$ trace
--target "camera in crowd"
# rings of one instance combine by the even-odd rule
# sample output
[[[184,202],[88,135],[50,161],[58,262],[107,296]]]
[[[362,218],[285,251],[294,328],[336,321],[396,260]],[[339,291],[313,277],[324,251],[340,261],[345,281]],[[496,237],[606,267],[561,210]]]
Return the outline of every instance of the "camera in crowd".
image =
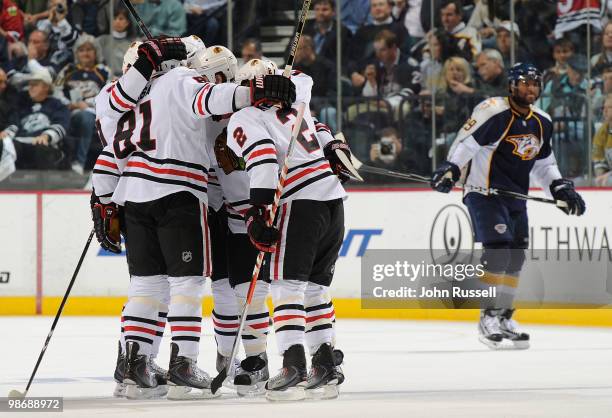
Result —
[[[393,137],[389,136],[382,136],[380,140],[374,145],[378,150],[378,158],[385,162],[391,162],[396,158],[397,152],[396,146],[396,142]]]
[[[66,11],[66,6],[62,3],[60,3],[56,5],[56,12],[59,14],[64,14]]]

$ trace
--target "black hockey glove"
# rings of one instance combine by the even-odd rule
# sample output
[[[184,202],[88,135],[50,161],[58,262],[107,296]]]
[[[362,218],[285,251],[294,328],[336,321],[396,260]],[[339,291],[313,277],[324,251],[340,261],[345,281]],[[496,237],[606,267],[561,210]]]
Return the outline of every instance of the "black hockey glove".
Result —
[[[138,55],[147,59],[154,69],[159,69],[162,62],[168,60],[185,60],[187,57],[186,47],[180,37],[157,37],[143,42],[138,49]]]
[[[280,75],[268,75],[264,76],[258,76],[254,79],[250,81],[251,103],[255,106],[263,103],[274,104],[280,102],[283,108],[289,108],[296,101],[296,89],[295,85],[290,79]]]
[[[575,191],[573,181],[566,179],[558,179],[551,182],[550,189],[552,195],[555,200],[559,200],[567,203],[567,207],[559,207],[562,211],[569,215],[581,216],[585,212],[586,208],[585,202],[580,195]]]
[[[106,250],[117,254],[121,254],[121,237],[120,230],[119,209],[116,203],[102,204],[97,196],[92,192],[90,203],[96,237],[102,248]]]
[[[350,148],[347,143],[339,140],[331,140],[323,149],[325,158],[326,158],[330,165],[332,172],[337,175],[343,184],[351,178],[347,170],[337,154],[337,150],[339,150],[345,154],[349,161],[351,161],[351,152]]]
[[[280,233],[275,227],[267,225],[268,215],[267,209],[263,206],[253,206],[245,213],[245,219],[248,235],[252,243],[258,250],[266,252],[275,252],[275,245],[280,237]]]
[[[455,183],[460,177],[460,171],[459,167],[455,164],[449,161],[445,161],[435,170],[432,176],[430,184],[433,189],[439,192],[444,193],[449,193],[452,189]]]

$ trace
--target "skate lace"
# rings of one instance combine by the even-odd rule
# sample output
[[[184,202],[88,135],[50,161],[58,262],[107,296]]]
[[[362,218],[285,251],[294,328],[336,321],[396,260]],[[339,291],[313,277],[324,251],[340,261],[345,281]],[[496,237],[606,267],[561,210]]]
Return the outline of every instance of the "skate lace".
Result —
[[[507,319],[505,318],[501,320],[501,325],[504,331],[517,335],[521,333],[520,332],[518,328],[518,324],[515,320],[511,319]]]
[[[491,334],[498,334],[501,332],[500,327],[500,323],[499,319],[495,316],[484,315],[483,320],[483,325],[486,331]]]

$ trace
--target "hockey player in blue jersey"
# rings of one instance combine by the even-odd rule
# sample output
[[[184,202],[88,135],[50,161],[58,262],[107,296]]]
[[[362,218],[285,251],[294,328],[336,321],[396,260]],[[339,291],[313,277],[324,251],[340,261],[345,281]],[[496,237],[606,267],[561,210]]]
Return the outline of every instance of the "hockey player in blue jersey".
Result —
[[[529,348],[529,334],[518,331],[516,323],[513,319],[512,296],[518,284],[518,277],[525,260],[525,251],[529,242],[529,232],[526,201],[486,194],[481,191],[491,188],[528,194],[530,175],[553,198],[567,203],[563,211],[569,215],[582,215],[585,210],[585,202],[575,190],[572,181],[561,177],[551,145],[553,126],[550,116],[534,105],[541,92],[542,74],[533,64],[519,63],[509,69],[509,97],[491,97],[479,104],[474,110],[471,117],[460,130],[447,158],[432,175],[431,188],[443,193],[448,193],[464,172],[465,203],[469,210],[477,241],[483,244],[483,255],[481,261],[486,267],[484,282],[509,288],[510,301],[500,301],[482,310],[479,325],[479,340],[490,348],[495,349],[505,347],[502,340],[507,339],[512,343],[509,348]]]

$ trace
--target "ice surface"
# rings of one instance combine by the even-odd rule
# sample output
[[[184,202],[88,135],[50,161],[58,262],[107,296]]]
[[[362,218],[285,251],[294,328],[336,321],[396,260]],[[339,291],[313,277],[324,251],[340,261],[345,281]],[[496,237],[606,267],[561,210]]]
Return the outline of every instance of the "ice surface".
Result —
[[[184,402],[160,401],[131,401],[112,397],[119,319],[110,317],[63,317],[60,321],[28,396],[65,396],[64,414],[48,416],[101,417],[122,417],[139,416],[173,418],[278,417],[293,418],[374,417],[612,417],[612,330],[603,328],[583,328],[540,326],[523,327],[532,334],[532,348],[526,351],[492,352],[478,342],[475,323],[410,321],[338,320],[338,347],[344,351],[346,380],[338,400],[275,404],[262,399],[239,399],[227,391],[220,399]],[[0,396],[6,396],[11,389],[24,389],[52,321],[52,317],[0,317],[0,326],[4,334],[0,348]],[[210,320],[205,320],[199,364],[203,369],[214,375],[215,347]],[[158,362],[166,366],[169,354],[169,335],[166,331]],[[269,349],[272,373],[280,366],[272,334]],[[20,417],[28,416],[41,417],[48,414],[21,412]]]

